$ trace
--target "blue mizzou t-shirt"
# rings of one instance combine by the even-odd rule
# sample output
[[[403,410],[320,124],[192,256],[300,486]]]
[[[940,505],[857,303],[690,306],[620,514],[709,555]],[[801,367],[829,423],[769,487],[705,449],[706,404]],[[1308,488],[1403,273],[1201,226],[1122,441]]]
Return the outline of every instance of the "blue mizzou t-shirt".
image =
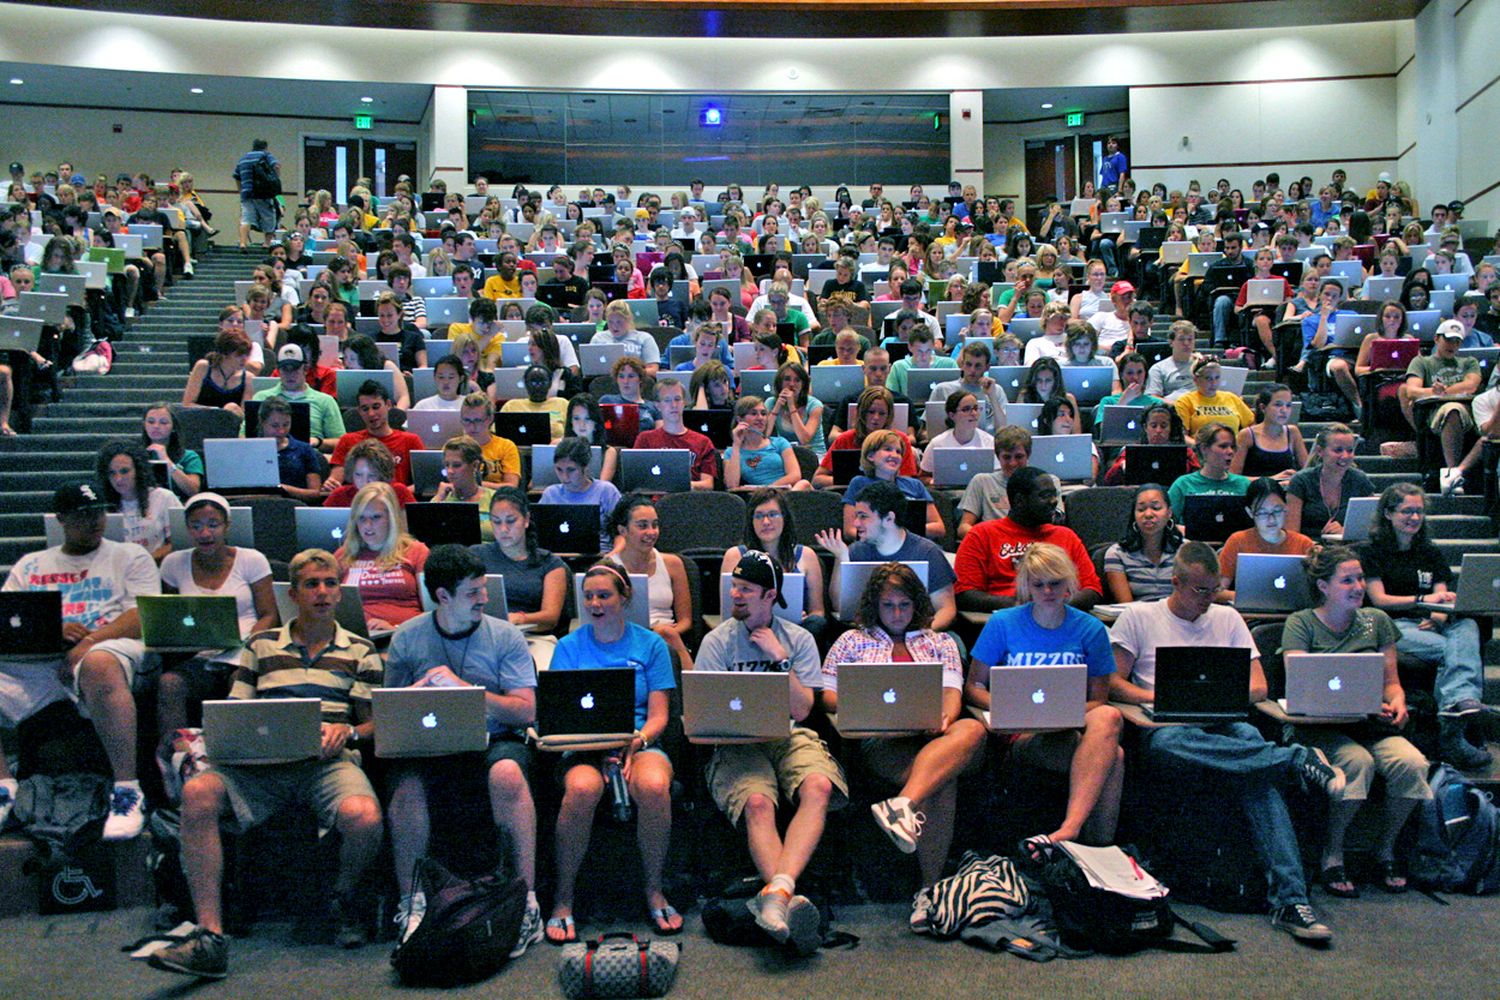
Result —
[[[1067,607],[1063,624],[1053,630],[1036,624],[1030,604],[994,611],[973,648],[973,658],[991,666],[1044,666],[1086,664],[1089,678],[1111,675],[1116,671],[1106,627],[1097,619],[1071,606]],[[989,683],[986,675],[982,682]]]
[[[675,682],[670,653],[664,641],[654,633],[632,622],[627,622],[623,636],[613,643],[600,643],[595,640],[592,625],[585,625],[559,640],[550,670],[628,668],[635,670],[636,701],[635,708],[635,728],[640,730],[646,722],[648,697],[650,692],[674,689]]]

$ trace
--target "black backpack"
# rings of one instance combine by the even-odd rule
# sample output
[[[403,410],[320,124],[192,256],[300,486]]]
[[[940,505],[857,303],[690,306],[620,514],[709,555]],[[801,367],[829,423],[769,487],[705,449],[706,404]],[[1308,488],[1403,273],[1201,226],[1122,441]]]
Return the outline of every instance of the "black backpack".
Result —
[[[282,186],[277,166],[267,153],[253,159],[250,166],[250,197],[259,200],[267,200],[282,194]]]
[[[403,984],[445,987],[484,980],[500,969],[518,940],[527,902],[527,886],[519,877],[507,881],[494,873],[467,880],[459,878],[433,859],[424,857],[416,861],[413,888],[426,894],[426,911],[416,930],[398,944],[390,960]]]
[[[746,876],[729,882],[719,896],[708,898],[703,905],[701,915],[705,931],[712,940],[720,944],[738,946],[770,946],[775,944],[774,940],[762,930],[745,902],[757,895],[764,886],[764,881],[757,876]],[[831,932],[832,909],[821,895],[811,898],[819,911],[821,947],[857,946],[859,940],[857,936],[843,932]]]

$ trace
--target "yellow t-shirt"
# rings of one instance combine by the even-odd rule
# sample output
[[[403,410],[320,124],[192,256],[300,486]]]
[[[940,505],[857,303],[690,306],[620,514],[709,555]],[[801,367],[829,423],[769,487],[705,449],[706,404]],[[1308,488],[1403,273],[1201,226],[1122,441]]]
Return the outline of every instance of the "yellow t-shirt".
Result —
[[[485,478],[486,482],[497,482],[502,474],[520,476],[521,468],[519,449],[512,441],[492,434],[489,442],[482,446],[481,450],[489,470]]]
[[[501,406],[501,412],[517,413],[544,413],[548,415],[550,423],[551,440],[554,444],[562,438],[564,431],[564,424],[569,404],[567,398],[553,397],[538,403],[534,403],[528,399],[510,399]]]
[[[515,299],[521,297],[520,282],[520,274],[518,270],[515,277],[508,282],[498,273],[490,277],[486,280],[482,290],[484,296],[493,300],[504,299]]]
[[[1237,395],[1226,390],[1220,390],[1209,400],[1195,389],[1179,398],[1175,404],[1187,435],[1190,439],[1205,425],[1215,422],[1223,423],[1234,433],[1254,423],[1255,417],[1249,406]]]

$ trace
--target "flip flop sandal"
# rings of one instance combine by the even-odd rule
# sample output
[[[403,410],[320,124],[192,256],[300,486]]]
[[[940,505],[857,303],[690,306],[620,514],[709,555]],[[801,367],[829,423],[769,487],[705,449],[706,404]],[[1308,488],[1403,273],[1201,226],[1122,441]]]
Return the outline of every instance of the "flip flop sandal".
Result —
[[[681,922],[675,927],[670,926],[669,921],[674,917],[681,921],[681,916],[674,906],[669,904],[662,908],[649,910],[649,915],[655,926],[657,933],[663,936],[673,936],[681,933],[685,926],[685,922]]]
[[[1378,885],[1385,892],[1391,894],[1401,894],[1409,891],[1409,883],[1398,862],[1393,859],[1389,859],[1376,862],[1380,877]]]
[[[545,938],[551,945],[559,946],[577,941],[574,918],[570,916],[555,918],[549,918],[545,925]],[[564,938],[554,938],[551,932],[555,930],[564,931]]]
[[[1049,836],[1045,835],[1038,835],[1021,840],[1018,846],[1026,858],[1033,863],[1040,864],[1044,859],[1045,849],[1053,844]]]
[[[1320,874],[1320,883],[1327,892],[1335,897],[1348,899],[1359,898],[1360,894],[1352,879],[1349,878],[1343,865],[1335,865],[1324,868]],[[1339,884],[1348,885],[1347,889],[1339,888]]]

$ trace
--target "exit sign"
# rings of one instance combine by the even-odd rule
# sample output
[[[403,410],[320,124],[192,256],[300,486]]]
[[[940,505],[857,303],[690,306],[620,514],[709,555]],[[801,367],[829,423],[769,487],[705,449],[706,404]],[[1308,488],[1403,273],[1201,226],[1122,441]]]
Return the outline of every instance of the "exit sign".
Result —
[[[1083,125],[1084,121],[1084,112],[1069,112],[1066,116],[1066,125],[1069,127],[1079,127]]]
[[[368,114],[358,114],[353,117],[354,128],[358,130],[370,130],[373,126],[373,116]]]

